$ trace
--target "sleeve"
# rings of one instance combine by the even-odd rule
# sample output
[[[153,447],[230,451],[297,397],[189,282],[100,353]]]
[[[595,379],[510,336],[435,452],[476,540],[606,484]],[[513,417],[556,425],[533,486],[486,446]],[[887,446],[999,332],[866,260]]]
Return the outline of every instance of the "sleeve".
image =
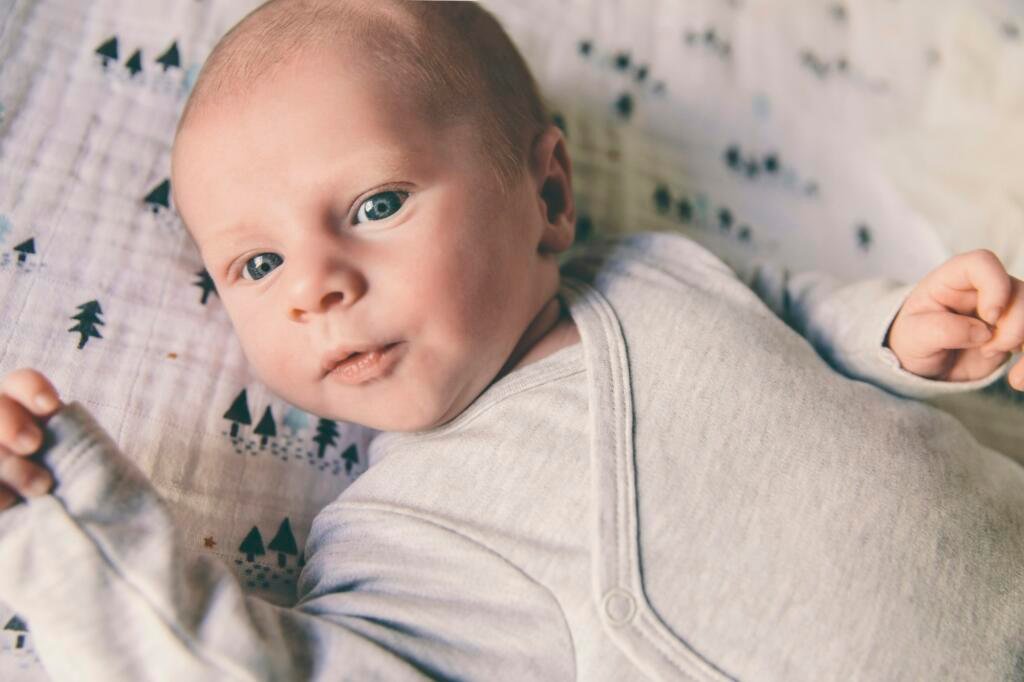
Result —
[[[83,405],[72,402],[46,424],[44,447],[36,457],[52,471],[56,484],[51,494],[30,499],[0,513],[0,599],[26,621],[42,664],[53,680],[252,680],[575,679],[573,647],[560,607],[549,592],[495,552],[450,529],[392,506],[343,502],[344,494],[315,517],[306,546],[307,562],[298,580],[298,603],[288,609],[245,594],[237,580],[217,559],[185,553],[164,502],[131,460],[124,456]]]
[[[896,355],[885,343],[892,323],[914,287],[888,278],[874,278],[847,284],[827,273],[812,271],[795,273],[769,261],[759,260],[745,266],[732,265],[736,275],[784,322],[808,340],[817,351],[834,369],[851,378],[868,382],[903,397],[922,399],[982,389],[1005,375],[1011,363],[1010,358],[986,377],[964,382],[950,382],[925,378],[903,369]]]

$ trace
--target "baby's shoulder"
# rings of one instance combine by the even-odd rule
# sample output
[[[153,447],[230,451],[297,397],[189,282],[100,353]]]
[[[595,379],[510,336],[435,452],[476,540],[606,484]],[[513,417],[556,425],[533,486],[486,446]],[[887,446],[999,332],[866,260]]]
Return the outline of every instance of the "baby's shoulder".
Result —
[[[562,274],[591,283],[595,282],[602,274],[642,275],[653,270],[682,283],[706,285],[709,281],[722,280],[734,280],[736,276],[734,269],[721,258],[690,238],[678,233],[655,231],[645,231],[624,235],[619,235],[586,243],[573,248],[563,261]]]

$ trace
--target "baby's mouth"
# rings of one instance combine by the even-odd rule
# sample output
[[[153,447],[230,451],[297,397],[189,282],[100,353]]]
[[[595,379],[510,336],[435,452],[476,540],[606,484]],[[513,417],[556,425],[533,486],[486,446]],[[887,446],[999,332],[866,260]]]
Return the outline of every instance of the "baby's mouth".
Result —
[[[351,352],[338,361],[329,363],[324,366],[325,376],[332,375],[355,382],[368,378],[381,368],[382,361],[392,355],[390,351],[400,343],[394,342],[377,348]]]

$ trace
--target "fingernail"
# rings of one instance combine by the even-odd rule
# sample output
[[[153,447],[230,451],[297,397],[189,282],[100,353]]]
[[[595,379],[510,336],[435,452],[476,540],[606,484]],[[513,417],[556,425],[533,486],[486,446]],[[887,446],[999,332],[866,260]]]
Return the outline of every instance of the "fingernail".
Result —
[[[1002,308],[998,308],[989,309],[988,313],[987,320],[991,324],[995,324],[999,318],[1002,312]]]
[[[971,330],[971,343],[979,343],[988,340],[991,336],[991,332],[987,327],[979,326],[973,326]]]
[[[984,358],[990,358],[994,357],[999,354],[999,351],[993,349],[989,349],[982,352]]]
[[[48,394],[38,394],[35,399],[35,403],[38,408],[44,411],[49,412],[54,410],[58,407],[58,403],[54,397]]]

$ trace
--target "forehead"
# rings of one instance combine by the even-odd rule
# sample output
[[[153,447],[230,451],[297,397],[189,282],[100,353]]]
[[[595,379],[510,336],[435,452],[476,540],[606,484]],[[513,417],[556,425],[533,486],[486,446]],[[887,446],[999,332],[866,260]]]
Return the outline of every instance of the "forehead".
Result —
[[[431,137],[430,123],[420,112],[410,90],[399,87],[386,74],[375,71],[360,61],[321,51],[291,58],[251,83],[230,85],[202,95],[203,105],[177,141],[174,150],[185,157],[215,145],[218,156],[233,145],[243,144],[250,156],[267,155],[289,149],[299,152],[312,152],[337,140],[350,146],[366,143],[419,146]],[[187,144],[193,138],[196,130],[202,138],[200,145]]]
[[[311,201],[318,191],[337,191],[340,186],[357,191],[367,190],[373,183],[408,179],[391,175],[424,171],[441,163],[450,163],[464,155],[462,137],[452,127],[443,130],[420,115],[414,102],[403,96],[395,84],[364,69],[346,68],[326,56],[320,59],[310,58],[287,64],[240,96],[226,97],[201,111],[180,133],[174,145],[172,164],[175,201],[198,242],[210,229],[217,228],[218,238],[226,228],[256,222],[242,219],[242,214],[269,210],[263,205],[276,199],[293,203]]]

